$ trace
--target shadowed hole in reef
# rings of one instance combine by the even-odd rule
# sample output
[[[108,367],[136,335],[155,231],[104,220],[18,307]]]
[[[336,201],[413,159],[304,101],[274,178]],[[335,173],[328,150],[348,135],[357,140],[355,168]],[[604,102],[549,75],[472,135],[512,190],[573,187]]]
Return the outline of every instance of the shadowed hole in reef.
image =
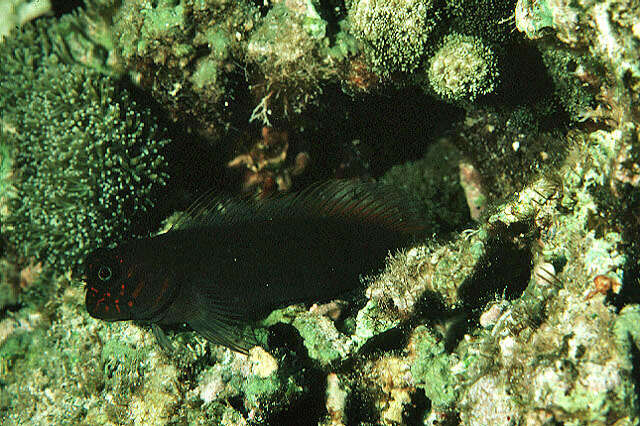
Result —
[[[424,389],[418,387],[411,396],[411,403],[406,405],[403,414],[403,424],[408,425],[423,425],[422,418],[425,412],[428,412],[431,408],[431,401],[426,396]]]
[[[323,371],[315,367],[313,362],[309,357],[308,352],[298,331],[291,324],[277,323],[268,328],[268,346],[271,353],[282,361],[277,373],[282,380],[295,376],[302,376],[302,381],[305,388],[304,393],[290,401],[285,409],[271,412],[267,411],[259,424],[280,425],[317,425],[321,418],[326,415],[325,400],[323,396],[326,392],[326,377]]]
[[[497,297],[503,297],[509,301],[520,297],[528,285],[532,268],[532,254],[530,248],[531,235],[529,223],[517,223],[507,226],[501,223],[496,223],[490,231],[491,235],[485,244],[485,252],[477,262],[473,272],[460,286],[458,290],[458,296],[462,303],[461,316],[449,327],[445,341],[446,349],[451,350],[465,333],[470,325],[476,323],[481,311],[489,302]]]
[[[640,404],[640,350],[635,344],[631,344],[631,349],[632,375],[632,379],[635,385],[636,401]],[[631,340],[631,335],[627,337]]]
[[[366,389],[359,387],[355,387],[349,394],[346,403],[345,414],[349,424],[357,425],[362,424],[379,424],[379,413],[374,398],[370,395]]]
[[[304,375],[307,388],[302,396],[288,405],[287,409],[276,413],[266,415],[264,424],[273,425],[281,425],[316,426],[326,413],[325,400],[324,396],[326,392],[325,386],[326,380],[326,376],[321,370],[307,367],[303,367]]]
[[[640,303],[640,241],[634,241],[629,244],[629,248],[625,251],[627,254],[627,261],[624,268],[622,285],[619,294],[611,296],[614,305],[618,310],[622,309],[625,305]]]
[[[19,302],[15,302],[17,303],[8,304],[1,307],[0,308],[0,319],[2,319],[6,317],[8,312],[17,312],[24,307],[24,304]]]
[[[331,108],[313,107],[314,125],[307,126],[302,133],[302,139],[316,142],[308,146],[316,173],[310,180],[322,180],[335,175],[342,167],[347,155],[346,151],[351,151],[354,141],[358,141],[357,149],[362,163],[366,163],[366,171],[362,170],[353,174],[347,171],[341,176],[346,178],[371,176],[378,177],[385,173],[391,166],[417,160],[423,157],[429,144],[439,136],[451,130],[453,122],[464,117],[462,109],[446,104],[426,95],[416,87],[399,90],[391,90],[361,95],[354,97],[344,93],[339,85],[329,85],[324,88],[319,101],[319,105],[331,105]],[[304,175],[298,181],[306,179]]]
[[[359,349],[358,353],[361,355],[376,352],[383,352],[399,350],[405,347],[408,341],[409,335],[406,331],[409,327],[395,327],[372,337]]]
[[[296,328],[289,324],[281,323],[276,323],[268,328],[267,344],[269,349],[284,350],[300,354],[305,357],[308,357],[308,352],[303,344],[303,340]]]
[[[248,415],[248,413],[243,400],[240,396],[234,396],[226,399],[227,403],[235,410],[240,413],[246,418]]]
[[[411,321],[415,326],[430,321],[440,322],[444,320],[448,320],[458,315],[456,311],[447,308],[444,303],[442,297],[439,293],[432,291],[426,291],[415,304],[415,314]]]
[[[65,14],[69,13],[78,8],[84,6],[84,2],[81,0],[51,0],[52,9],[56,17],[60,17]]]
[[[628,184],[617,186],[615,195],[609,185],[597,185],[590,188],[590,192],[597,204],[599,214],[593,214],[592,227],[596,232],[596,237],[601,238],[608,232],[612,231],[621,233],[624,241],[623,248],[626,259],[622,276],[622,285],[618,294],[609,293],[607,300],[613,303],[618,310],[629,304],[640,303],[640,189]]]

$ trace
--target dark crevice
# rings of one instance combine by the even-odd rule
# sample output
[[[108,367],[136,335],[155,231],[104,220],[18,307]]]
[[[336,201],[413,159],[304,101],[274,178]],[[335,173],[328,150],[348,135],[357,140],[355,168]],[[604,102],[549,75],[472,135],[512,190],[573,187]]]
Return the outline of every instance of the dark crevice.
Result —
[[[410,426],[413,425],[423,425],[423,415],[431,409],[431,401],[426,396],[424,389],[418,387],[415,392],[411,396],[411,403],[405,406],[405,409],[403,415],[403,424]]]
[[[325,386],[326,380],[325,373],[318,369],[310,368],[305,368],[303,372],[305,384],[308,386],[307,391],[298,399],[289,404],[285,410],[269,415],[265,415],[265,423],[260,424],[280,425],[316,426],[326,413],[325,403],[324,398],[319,398],[318,395],[325,395],[326,391]]]
[[[471,276],[462,283],[458,290],[458,295],[464,306],[466,311],[473,312],[483,309],[485,305],[497,296],[502,296],[509,301],[521,296],[528,284],[532,267],[532,254],[528,244],[523,244],[521,238],[530,231],[527,223],[517,223],[509,226],[499,223],[494,225],[493,234],[485,244],[486,250],[477,263]]]
[[[52,8],[54,15],[58,18],[66,14],[70,13],[76,9],[84,6],[84,0],[51,0]]]
[[[6,317],[7,313],[12,312],[17,312],[23,308],[24,304],[19,302],[11,304],[5,305],[0,308],[0,319],[2,319]]]
[[[308,352],[303,343],[303,340],[296,328],[289,324],[281,323],[279,322],[269,327],[268,330],[267,345],[271,350],[293,352],[302,357],[308,358]]]
[[[409,337],[409,333],[406,332],[405,327],[395,327],[374,336],[367,341],[358,351],[359,355],[374,353],[394,351],[398,351],[405,347]]]
[[[262,17],[266,16],[266,15],[271,8],[272,6],[271,2],[267,2],[263,0],[252,0],[253,4],[257,7]]]
[[[619,311],[627,304],[640,303],[640,189],[628,184],[617,186],[615,194],[609,185],[595,185],[589,188],[590,192],[597,204],[599,215],[594,215],[591,225],[598,235],[603,235],[612,230],[621,234],[624,242],[622,248],[626,257],[626,261],[623,268],[621,288],[618,294],[608,296],[608,300],[612,302]],[[633,156],[640,156],[638,152]]]
[[[363,424],[379,424],[379,414],[375,400],[368,392],[368,391],[362,388],[354,388],[348,396],[345,410],[345,414],[350,424],[356,425]]]
[[[640,403],[640,350],[637,346],[632,340],[630,343],[630,351],[632,367],[631,377],[634,384],[636,396],[636,404]],[[628,338],[631,340],[631,336],[629,334]]]
[[[249,413],[248,413],[246,408],[244,404],[244,400],[241,396],[237,395],[239,396],[234,396],[229,398],[226,400],[232,408],[242,415],[245,418],[247,418]]]
[[[280,380],[284,383],[292,377],[306,389],[300,396],[293,396],[292,400],[288,401],[286,407],[276,405],[270,408],[267,406],[258,424],[286,425],[291,424],[302,425],[316,425],[326,413],[324,399],[317,396],[326,394],[326,373],[319,369],[309,357],[308,352],[298,331],[290,324],[278,323],[269,327],[267,340],[270,352],[277,358],[282,361],[277,373]]]
[[[460,286],[458,290],[458,296],[462,304],[461,308],[457,311],[458,315],[448,326],[445,338],[445,346],[448,351],[452,351],[460,340],[469,329],[477,324],[480,313],[489,302],[498,298],[513,300],[521,296],[528,285],[532,269],[532,255],[529,245],[531,239],[529,223],[516,223],[508,226],[501,223],[493,224],[492,235],[485,243],[485,252],[477,262],[473,272]]]
[[[300,137],[313,143],[308,144],[314,165],[323,176],[315,175],[315,180],[334,176],[335,171],[340,168],[346,157],[355,158],[362,175],[377,177],[386,172],[391,166],[422,158],[435,136],[447,133],[455,121],[463,117],[461,109],[442,103],[427,96],[417,88],[412,88],[361,95],[354,97],[345,94],[340,87],[333,85],[323,89],[323,94],[319,100],[320,105],[331,105],[331,108],[310,108],[307,115],[313,119]],[[359,141],[355,153],[353,141]]]

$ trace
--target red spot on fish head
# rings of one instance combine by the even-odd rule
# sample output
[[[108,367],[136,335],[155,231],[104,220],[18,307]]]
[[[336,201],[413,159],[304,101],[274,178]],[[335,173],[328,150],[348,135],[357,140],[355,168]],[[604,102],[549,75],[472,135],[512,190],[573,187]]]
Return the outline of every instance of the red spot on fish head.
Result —
[[[175,290],[172,286],[171,271],[161,263],[148,262],[154,258],[149,252],[148,248],[141,243],[142,240],[137,240],[112,250],[102,250],[88,258],[86,305],[88,312],[94,317],[109,321],[156,318],[172,299],[175,294]]]
[[[97,251],[88,257],[85,269],[86,289],[87,287],[85,302],[88,313],[93,317],[109,321],[133,319],[128,309],[122,309],[120,302],[121,297],[125,295],[127,284],[123,277],[126,265],[125,258],[111,250],[103,250]]]

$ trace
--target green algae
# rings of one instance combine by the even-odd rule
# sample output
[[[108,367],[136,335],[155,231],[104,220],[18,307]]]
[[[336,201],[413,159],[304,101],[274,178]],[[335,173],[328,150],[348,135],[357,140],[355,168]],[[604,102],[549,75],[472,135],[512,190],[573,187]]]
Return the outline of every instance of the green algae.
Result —
[[[246,102],[238,92],[239,63],[244,62],[246,40],[258,17],[257,8],[249,2],[207,1],[165,1],[153,3],[145,1],[125,0],[115,13],[112,27],[115,43],[114,51],[131,73],[173,117],[189,123],[197,133],[207,137],[213,145],[231,127],[231,118],[224,107]],[[233,116],[234,121],[242,119]]]
[[[636,350],[640,350],[640,329],[638,326],[640,319],[640,305],[629,305],[622,309],[615,323],[613,331],[615,335],[617,345],[621,354],[631,360],[632,360],[633,347],[635,344]]]
[[[12,187],[13,187],[11,178],[12,174],[13,160],[15,155],[9,145],[4,142],[3,132],[7,130],[0,129],[0,152],[0,195],[1,193],[0,200],[4,200],[9,195],[13,193]],[[5,213],[2,212],[4,203],[4,201],[0,203],[0,215]]]
[[[321,366],[326,367],[335,361],[343,359],[349,350],[349,345],[346,337],[341,334],[329,318],[322,316],[303,314],[298,316],[293,320],[292,324],[299,332],[310,358],[319,362]]]
[[[379,315],[385,311],[380,307],[375,299],[371,299],[367,303],[358,313],[356,319],[356,328],[352,338],[356,348],[361,348],[370,340],[374,337],[385,332],[395,328],[400,324],[400,320],[396,317],[387,317]]]
[[[208,85],[215,85],[217,80],[219,76],[219,72],[218,65],[215,61],[205,59],[205,60],[200,61],[194,73],[191,77],[191,81],[197,88],[201,89]]]

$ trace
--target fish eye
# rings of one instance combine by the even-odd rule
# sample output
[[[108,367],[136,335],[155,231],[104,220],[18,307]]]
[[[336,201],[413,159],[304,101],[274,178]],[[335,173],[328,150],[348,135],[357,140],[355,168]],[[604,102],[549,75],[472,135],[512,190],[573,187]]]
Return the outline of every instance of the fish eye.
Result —
[[[97,274],[98,278],[102,281],[108,281],[112,276],[112,271],[110,267],[106,266],[102,265],[104,266],[100,266],[100,267]]]

